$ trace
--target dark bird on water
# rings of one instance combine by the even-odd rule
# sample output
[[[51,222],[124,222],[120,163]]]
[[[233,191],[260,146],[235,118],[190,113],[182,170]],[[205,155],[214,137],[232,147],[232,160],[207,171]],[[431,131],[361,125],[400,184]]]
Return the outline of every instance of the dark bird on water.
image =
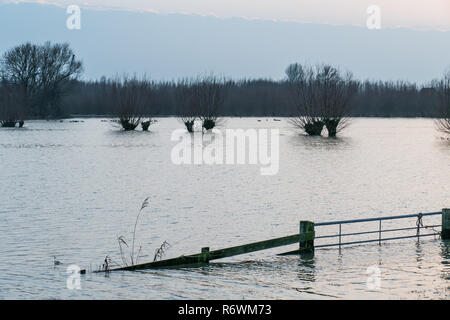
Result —
[[[63,263],[59,261],[58,261],[55,255],[54,257],[54,265],[60,265]]]

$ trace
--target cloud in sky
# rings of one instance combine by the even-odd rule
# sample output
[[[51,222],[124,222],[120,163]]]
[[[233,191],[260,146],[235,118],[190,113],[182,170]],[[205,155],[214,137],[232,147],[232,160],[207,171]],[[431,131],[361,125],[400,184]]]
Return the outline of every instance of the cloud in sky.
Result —
[[[176,13],[210,15],[226,18],[233,17],[244,17],[250,19],[264,19],[269,20],[344,25],[365,26],[368,15],[365,10],[371,5],[378,5],[381,10],[382,27],[387,28],[403,27],[417,29],[430,29],[450,31],[450,0],[444,0],[257,0],[147,0],[51,0],[0,0],[4,3],[13,2],[34,2],[67,6],[73,4],[101,9],[141,10],[165,14],[170,13]]]

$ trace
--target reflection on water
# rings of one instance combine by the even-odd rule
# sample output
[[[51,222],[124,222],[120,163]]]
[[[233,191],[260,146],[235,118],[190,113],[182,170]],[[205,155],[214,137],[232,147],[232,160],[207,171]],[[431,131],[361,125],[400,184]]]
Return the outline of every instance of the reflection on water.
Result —
[[[444,265],[447,261],[448,264],[450,258],[450,254],[449,250],[450,246],[450,240],[443,240],[441,246],[442,248],[441,253],[443,260]]]
[[[299,266],[298,279],[302,281],[309,282],[314,282],[315,280],[315,267],[314,254],[302,254],[299,259]]]
[[[303,148],[307,150],[310,150],[315,148],[334,151],[344,149],[351,146],[353,140],[349,137],[339,137],[329,138],[321,136],[309,136],[302,134],[295,133],[290,135],[288,140],[291,145],[295,147]],[[293,132],[295,132],[293,128]]]
[[[442,279],[449,281],[450,279],[450,240],[443,240],[441,244],[441,252],[442,260],[441,262],[443,266],[442,273]],[[447,290],[450,290],[450,284],[447,284]]]
[[[86,119],[82,122],[29,121],[23,130],[0,129],[0,212],[2,216],[0,227],[0,298],[51,299],[122,299],[181,299],[192,298],[257,299],[398,298],[405,299],[424,298],[449,299],[449,243],[431,237],[378,244],[316,250],[315,256],[276,256],[290,248],[276,249],[225,259],[200,268],[111,273],[108,277],[96,273],[82,276],[82,290],[68,290],[66,269],[71,263],[96,270],[106,255],[120,262],[116,236],[123,235],[130,239],[139,205],[150,195],[150,205],[142,214],[137,230],[137,245],[142,247],[142,260],[150,260],[161,243],[166,240],[172,245],[166,258],[199,252],[202,247],[209,246],[211,250],[296,233],[299,220],[326,221],[437,211],[449,206],[450,150],[448,142],[437,138],[432,121],[420,119],[357,119],[336,139],[301,136],[284,121],[258,121],[252,118],[228,119],[226,128],[278,128],[280,132],[280,170],[276,176],[260,176],[259,166],[243,165],[208,166],[204,165],[173,165],[170,160],[171,148],[177,143],[170,140],[171,132],[183,126],[178,120],[166,118],[151,126],[149,132],[120,132],[103,119]],[[381,271],[381,286],[379,290],[367,290],[367,268],[377,265]],[[427,217],[423,224],[430,225],[439,223]],[[54,266],[53,255],[62,261],[62,265]]]

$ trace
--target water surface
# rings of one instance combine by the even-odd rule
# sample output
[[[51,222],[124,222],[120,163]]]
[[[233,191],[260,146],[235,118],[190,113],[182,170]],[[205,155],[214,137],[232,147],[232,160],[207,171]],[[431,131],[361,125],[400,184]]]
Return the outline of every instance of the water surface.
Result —
[[[137,230],[137,245],[142,246],[142,261],[151,261],[157,247],[166,239],[172,246],[165,257],[199,252],[201,247],[210,246],[210,250],[297,233],[299,220],[325,221],[438,211],[450,205],[450,142],[441,140],[430,119],[355,119],[350,127],[337,139],[303,136],[291,128],[285,119],[275,121],[271,118],[236,118],[226,120],[225,128],[280,128],[280,166],[278,175],[262,176],[257,165],[174,165],[169,158],[174,143],[170,139],[171,132],[183,126],[177,119],[161,118],[147,132],[121,132],[105,119],[78,119],[84,122],[29,121],[23,129],[0,129],[0,254],[0,299],[111,299],[120,298],[143,299],[259,299],[390,298],[413,299],[422,298],[449,299],[450,273],[449,244],[433,237],[360,246],[317,250],[314,257],[276,256],[281,252],[295,249],[296,245],[220,260],[204,268],[115,273],[110,275],[88,274],[81,279],[82,290],[68,290],[66,268],[71,263],[96,270],[107,254],[119,262],[118,236],[131,237],[136,216],[143,200],[150,196],[150,206],[143,211]],[[381,272],[381,288],[376,290],[368,290],[366,268],[377,265]],[[377,223],[346,227],[345,231],[376,229]],[[426,218],[423,222],[428,225],[439,223],[439,218]],[[403,226],[415,226],[415,220],[398,222]],[[319,229],[317,233],[336,232],[335,228]],[[65,264],[53,266],[53,255]]]

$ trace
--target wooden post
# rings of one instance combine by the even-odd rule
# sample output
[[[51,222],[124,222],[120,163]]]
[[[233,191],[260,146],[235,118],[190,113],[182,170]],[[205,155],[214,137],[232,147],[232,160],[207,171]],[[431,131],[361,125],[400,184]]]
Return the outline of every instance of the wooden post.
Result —
[[[442,239],[450,239],[450,209],[443,209],[442,212],[442,236],[441,234]]]
[[[382,221],[380,218],[379,223],[379,245],[381,245],[381,240],[382,226]]]
[[[203,263],[207,263],[205,264],[209,263],[209,253],[210,249],[209,247],[205,247],[201,249],[201,262]]]
[[[299,235],[300,233],[299,246],[299,252],[302,253],[310,253],[314,252],[314,241],[315,235],[314,226],[314,222],[308,221],[300,221],[300,230]]]

